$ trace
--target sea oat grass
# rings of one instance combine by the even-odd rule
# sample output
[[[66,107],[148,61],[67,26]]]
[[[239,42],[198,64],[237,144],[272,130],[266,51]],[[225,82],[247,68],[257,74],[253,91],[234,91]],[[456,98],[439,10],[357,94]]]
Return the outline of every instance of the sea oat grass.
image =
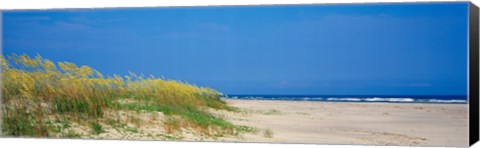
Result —
[[[106,77],[96,70],[87,66],[80,66],[67,62],[61,62],[55,63],[38,55],[34,57],[13,54],[7,58],[1,57],[2,84],[2,100],[3,108],[2,133],[8,136],[22,136],[45,137],[58,135],[64,128],[50,127],[45,123],[54,118],[68,119],[67,123],[74,122],[84,126],[90,126],[95,134],[103,132],[102,121],[107,125],[120,125],[125,123],[114,123],[108,119],[113,117],[105,117],[107,112],[116,112],[122,110],[132,110],[141,115],[141,111],[160,112],[167,116],[167,120],[174,116],[175,120],[163,122],[172,132],[182,128],[191,128],[208,135],[227,135],[237,133],[243,129],[206,111],[208,108],[234,111],[238,109],[229,106],[220,98],[222,94],[212,89],[198,86],[184,82],[157,78],[152,76],[147,77],[131,73],[125,76],[114,75]],[[143,120],[131,118],[127,119],[138,127],[142,125]],[[79,136],[72,132],[63,135],[70,137]],[[116,122],[121,122],[117,117]]]

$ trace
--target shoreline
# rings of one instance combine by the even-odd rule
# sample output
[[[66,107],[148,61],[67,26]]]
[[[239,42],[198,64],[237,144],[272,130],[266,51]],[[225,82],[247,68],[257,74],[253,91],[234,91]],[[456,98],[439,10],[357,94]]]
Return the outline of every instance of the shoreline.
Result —
[[[288,101],[307,102],[326,102],[345,103],[391,103],[410,104],[468,104],[468,100],[460,100],[456,99],[455,98],[453,102],[450,102],[453,100],[441,100],[436,102],[432,102],[424,101],[425,102],[419,101],[364,101],[368,98],[357,98],[360,99],[356,101],[346,100],[324,100],[326,99],[318,100],[298,99],[290,99],[292,100],[284,99],[254,99],[234,98],[226,97],[222,97],[219,99],[226,100],[233,100],[262,101]],[[433,100],[437,100],[435,99],[430,99]],[[364,100],[360,100],[363,99],[365,99]]]
[[[468,103],[461,103],[453,102],[455,103],[445,102],[397,102],[379,101],[334,101],[316,100],[289,100],[271,99],[245,99],[231,98],[227,98],[223,97],[219,99],[226,101],[229,100],[235,100],[254,101],[277,101],[296,102],[316,102],[335,103],[376,103],[395,104],[436,104],[467,104],[468,106]]]
[[[468,104],[441,104],[419,103],[393,103],[371,102],[332,102],[310,101],[258,100],[223,99],[230,105],[236,107],[246,113],[236,113],[221,111],[216,111],[216,114],[235,124],[251,126],[261,129],[263,132],[267,130],[271,131],[272,136],[268,137],[261,133],[257,134],[245,134],[243,139],[232,139],[226,138],[220,141],[275,143],[331,144],[377,145],[422,146],[468,146]]]

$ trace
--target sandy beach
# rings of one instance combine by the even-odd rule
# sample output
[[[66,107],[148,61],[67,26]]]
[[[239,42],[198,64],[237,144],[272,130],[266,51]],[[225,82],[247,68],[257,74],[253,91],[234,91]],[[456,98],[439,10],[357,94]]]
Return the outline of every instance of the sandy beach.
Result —
[[[213,115],[237,125],[247,126],[255,129],[254,132],[243,132],[236,136],[206,136],[190,128],[181,128],[179,132],[167,133],[164,122],[167,118],[162,112],[130,111],[109,112],[106,116],[116,118],[126,124],[119,127],[110,125],[108,120],[101,123],[104,128],[105,132],[98,134],[92,134],[88,126],[71,123],[71,130],[82,135],[78,138],[100,139],[146,140],[189,141],[240,142],[271,143],[285,143],[351,145],[384,145],[407,146],[433,146],[464,147],[468,146],[468,104],[432,104],[410,103],[364,103],[332,102],[290,101],[244,100],[224,99],[229,105],[238,108],[238,111],[232,111],[208,109]]]
[[[397,145],[420,146],[467,146],[468,142],[468,108],[467,104],[417,104],[395,103],[350,103],[291,101],[242,100],[233,100],[227,99],[226,101],[231,105],[242,109],[244,111],[238,113],[219,111],[215,112],[220,116],[236,124],[251,126],[271,131],[268,136],[261,134],[249,134],[243,135],[243,139],[221,139],[228,141],[283,143],[340,144],[377,145]]]

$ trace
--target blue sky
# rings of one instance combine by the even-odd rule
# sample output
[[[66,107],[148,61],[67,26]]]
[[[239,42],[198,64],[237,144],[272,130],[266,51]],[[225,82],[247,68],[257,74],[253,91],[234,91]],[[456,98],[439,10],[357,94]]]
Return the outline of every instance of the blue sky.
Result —
[[[12,53],[34,55],[39,54],[54,61],[69,61],[81,65],[88,65],[106,74],[126,74],[130,71],[190,82],[198,85],[211,87],[227,94],[292,94],[315,95],[445,95],[450,94],[465,95],[467,90],[467,16],[468,2],[456,3],[366,4],[265,6],[195,7],[119,9],[52,10],[48,11],[15,11],[3,13],[3,30],[4,54],[8,55]]]

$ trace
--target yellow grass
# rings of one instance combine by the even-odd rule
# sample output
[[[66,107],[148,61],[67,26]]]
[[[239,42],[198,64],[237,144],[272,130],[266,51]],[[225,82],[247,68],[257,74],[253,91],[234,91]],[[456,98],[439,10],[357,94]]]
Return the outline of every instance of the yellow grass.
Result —
[[[166,115],[181,117],[186,124],[181,124],[187,128],[198,129],[208,135],[212,133],[210,129],[219,129],[215,133],[229,134],[240,128],[205,111],[206,108],[223,109],[233,109],[220,99],[221,93],[215,90],[178,81],[161,79],[153,76],[146,77],[132,73],[126,76],[115,75],[111,76],[104,76],[99,71],[87,66],[80,66],[67,62],[61,62],[55,63],[38,55],[32,58],[26,55],[12,55],[7,58],[1,57],[2,79],[2,97],[3,109],[2,132],[8,136],[25,136],[44,137],[55,135],[49,124],[51,120],[61,118],[69,121],[87,125],[92,122],[102,121],[106,111],[113,110],[139,110],[155,112],[162,112]],[[179,122],[167,120],[166,124],[169,132],[180,129],[175,124]],[[119,99],[130,99],[132,103],[119,103]]]

